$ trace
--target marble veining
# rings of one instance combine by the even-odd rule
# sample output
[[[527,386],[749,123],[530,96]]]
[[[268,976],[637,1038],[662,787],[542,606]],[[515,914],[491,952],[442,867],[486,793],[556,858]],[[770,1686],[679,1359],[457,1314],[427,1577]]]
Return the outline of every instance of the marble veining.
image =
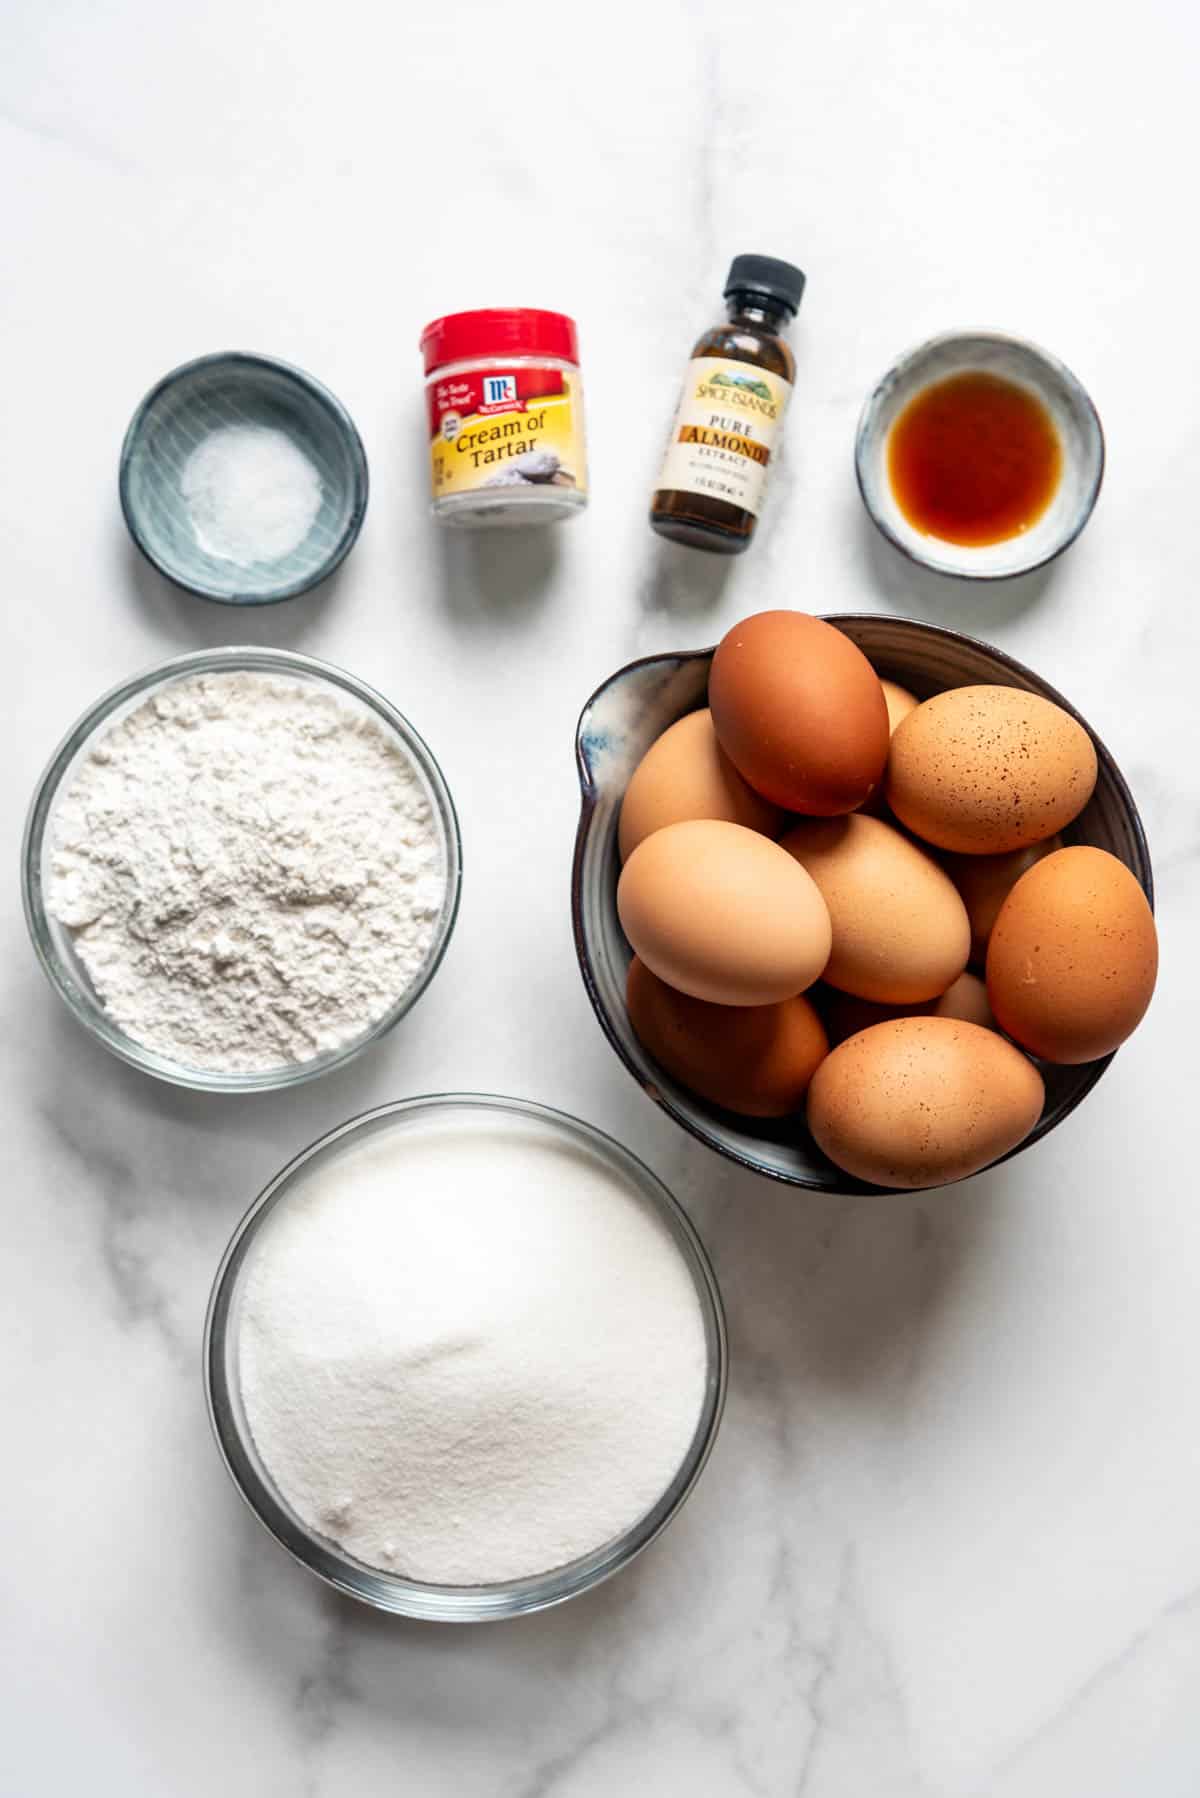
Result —
[[[749,23],[716,0],[537,14],[471,1],[440,11],[216,0],[196,11],[129,0],[102,9],[14,0],[0,75],[7,262],[0,303],[6,378],[0,456],[8,663],[0,801],[12,863],[3,932],[4,1189],[0,1366],[6,1411],[0,1793],[22,1798],[666,1798],[1195,1798],[1200,1785],[1200,1459],[1196,1451],[1195,1013],[1200,990],[1194,509],[1197,251],[1168,173],[1194,165],[1197,15],[1173,0],[1147,0],[1135,19],[1089,6],[761,5]],[[567,883],[579,800],[572,741],[583,700],[629,659],[712,644],[736,617],[765,605],[911,614],[988,638],[1068,693],[1105,739],[1138,798],[1154,859],[1164,978],[1147,1023],[1082,1107],[1026,1155],[946,1193],[843,1199],[782,1189],[715,1158],[652,1105],[620,1066],[589,1009],[571,943]],[[198,1363],[207,1290],[231,1228],[268,1177],[323,1130],[387,1098],[475,1085],[572,1109],[630,1144],[681,1198],[711,1251],[730,1317],[730,1397],[713,1460],[675,1524],[621,1577],[555,1612],[467,1631],[384,1619],[329,1593],[271,1542],[233,1492],[208,1434]],[[18,912],[15,856],[28,795],[62,731],[103,689],[167,656],[236,640],[229,613],[171,589],[131,549],[116,504],[120,438],[138,398],[171,366],[220,348],[259,350],[312,370],[352,412],[371,460],[372,505],[355,552],[322,589],[240,621],[253,641],[328,657],[379,687],[436,747],[463,826],[464,904],[445,965],[410,1017],[369,1055],[300,1091],[228,1100],[156,1086],[85,1038],[40,977]],[[913,569],[877,536],[854,490],[853,428],[869,386],[905,347],[966,318],[1042,342],[1080,374],[1102,415],[1111,459],[1088,530],[1054,567],[983,591]],[[427,521],[418,331],[437,312],[494,302],[562,307],[579,317],[593,503],[560,530],[464,544]],[[729,257],[757,249],[807,269],[786,449],[751,553],[732,564],[660,542],[644,517],[688,347],[716,316]]]
[[[55,1138],[69,1157],[81,1191],[98,1203],[98,1261],[106,1277],[117,1319],[124,1327],[152,1324],[171,1353],[182,1365],[187,1363],[190,1347],[172,1320],[168,1296],[156,1270],[150,1248],[142,1239],[147,1216],[139,1195],[135,1160],[129,1152],[106,1142],[91,1107],[83,1105],[78,1112],[43,1109],[42,1127]]]

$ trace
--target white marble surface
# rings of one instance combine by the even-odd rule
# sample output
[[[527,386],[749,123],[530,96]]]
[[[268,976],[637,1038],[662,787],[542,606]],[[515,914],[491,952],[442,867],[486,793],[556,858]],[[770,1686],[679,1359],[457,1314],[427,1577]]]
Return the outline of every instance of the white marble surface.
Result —
[[[141,0],[10,0],[0,78],[4,248],[0,521],[5,587],[4,1165],[0,1791],[15,1798],[343,1798],[675,1798],[1192,1798],[1200,1784],[1200,1442],[1195,1413],[1200,1225],[1194,1174],[1197,836],[1195,520],[1200,263],[1189,205],[1200,23],[1185,0],[1121,9],[1043,0],[970,8],[945,0],[811,4],[390,8],[362,0],[219,0],[193,9]],[[656,1113],[608,1052],[577,978],[567,914],[575,714],[598,679],[636,653],[712,641],[728,621],[763,604],[909,610],[992,638],[1061,684],[1107,737],[1142,803],[1157,868],[1165,970],[1152,1017],[1091,1100],[1037,1151],[948,1193],[876,1202],[814,1201],[730,1170]],[[730,1310],[733,1365],[727,1420],[708,1472],[676,1526],[625,1576],[557,1613],[473,1632],[403,1625],[338,1602],[284,1557],[242,1508],[208,1439],[197,1353],[208,1284],[230,1228],[266,1177],[313,1135],[376,1100],[475,1084],[573,1108],[631,1143],[680,1194],[711,1246]],[[362,1063],[294,1095],[232,1103],[175,1092],[133,1074],[85,1038],[41,980],[15,900],[18,833],[32,784],[60,732],[102,688],[170,653],[243,638],[324,654],[378,682],[431,739],[459,801],[467,855],[464,909],[445,969],[408,1023]],[[275,351],[324,377],[357,416],[371,458],[374,496],[359,549],[326,591],[246,619],[173,592],[136,560],[114,497],[119,438],[142,390],[178,360],[225,346]],[[1109,478],[1087,535],[1048,575],[983,593],[921,580],[874,539],[857,502],[849,452],[861,397],[898,350],[953,324],[991,324],[1045,341],[1089,383],[1109,431]],[[440,538],[425,516],[417,332],[437,311],[498,301],[560,306],[579,315],[589,389],[595,504],[558,535],[474,544]],[[734,568],[656,543],[642,517],[683,353],[714,313],[728,256],[752,248],[796,258],[810,271],[787,460],[760,543]]]

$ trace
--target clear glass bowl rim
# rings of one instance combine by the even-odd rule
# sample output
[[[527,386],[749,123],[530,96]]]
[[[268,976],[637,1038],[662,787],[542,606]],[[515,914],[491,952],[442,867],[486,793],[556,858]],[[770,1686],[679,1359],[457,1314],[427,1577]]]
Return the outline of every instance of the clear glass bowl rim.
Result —
[[[704,1243],[678,1200],[642,1160],[606,1133],[569,1113],[533,1101],[490,1093],[456,1092],[421,1095],[394,1101],[347,1120],[305,1148],[271,1179],[235,1228],[216,1273],[206,1315],[203,1348],[203,1376],[210,1423],[225,1466],[244,1501],[264,1528],[301,1564],[338,1591],[391,1614],[433,1622],[485,1622],[551,1608],[592,1588],[624,1568],[664,1530],[689,1496],[709,1457],[723,1413],[728,1375],[727,1331],[721,1294]],[[239,1276],[262,1223],[299,1177],[317,1162],[332,1158],[353,1139],[385,1128],[396,1117],[452,1109],[500,1113],[532,1120],[582,1144],[634,1187],[665,1225],[690,1272],[704,1322],[708,1361],[704,1404],[687,1455],[660,1500],[624,1534],[572,1563],[526,1579],[479,1586],[440,1586],[412,1580],[369,1567],[339,1552],[332,1543],[312,1533],[277,1497],[253,1447],[229,1374],[232,1349],[228,1325]]]
[[[36,786],[26,819],[21,858],[22,897],[29,934],[43,971],[70,1011],[97,1040],[126,1063],[165,1081],[192,1090],[231,1093],[275,1091],[303,1083],[346,1063],[386,1034],[410,1010],[433,979],[448,946],[458,914],[462,876],[462,848],[457,813],[442,771],[425,741],[406,718],[371,686],[336,665],[293,651],[250,646],[227,646],[182,654],[136,674],[107,691],[82,714],[56,748]],[[401,739],[428,785],[441,824],[446,856],[446,893],[432,949],[420,977],[374,1025],[348,1045],[325,1056],[256,1073],[230,1073],[187,1067],[138,1044],[109,1021],[98,1003],[82,994],[64,967],[52,935],[42,889],[41,870],[46,831],[62,779],[75,758],[123,706],[180,677],[197,673],[237,672],[244,670],[280,674],[332,684],[368,707]]]

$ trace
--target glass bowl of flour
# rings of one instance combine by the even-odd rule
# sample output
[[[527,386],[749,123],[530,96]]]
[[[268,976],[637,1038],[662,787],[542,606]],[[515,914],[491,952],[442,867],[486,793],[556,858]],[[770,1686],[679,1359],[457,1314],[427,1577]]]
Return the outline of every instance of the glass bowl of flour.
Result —
[[[459,1094],[405,1099],[350,1121],[305,1150],[269,1184],[236,1229],[216,1276],[206,1323],[204,1365],[210,1419],[228,1471],[258,1520],[298,1561],[342,1592],[393,1613],[434,1621],[480,1622],[542,1609],[582,1593],[628,1565],[674,1518],[702,1471],[720,1423],[728,1357],[721,1299],[706,1252],[680,1205],[642,1162],[591,1125],[534,1103],[491,1095]]]
[[[457,916],[462,850],[453,801],[434,756],[409,722],[373,689],[342,669],[293,652],[231,647],[181,656],[127,681],[96,702],[61,743],[34,793],[23,847],[23,894],[30,937],[50,982],[78,1019],[113,1053],[144,1071],[181,1086],[227,1093],[271,1090],[311,1079],[350,1059],[390,1030],[413,1007],[441,963]]]

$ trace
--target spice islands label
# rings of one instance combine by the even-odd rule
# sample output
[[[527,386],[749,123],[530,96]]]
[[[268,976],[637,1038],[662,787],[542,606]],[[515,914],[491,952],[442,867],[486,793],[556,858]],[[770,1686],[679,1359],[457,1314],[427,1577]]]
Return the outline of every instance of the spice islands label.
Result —
[[[431,448],[433,497],[530,484],[587,490],[581,394],[577,381],[569,372],[553,367],[500,367],[434,379],[427,388]]]
[[[760,512],[769,468],[792,386],[781,377],[741,362],[708,357],[691,360],[657,488],[719,498],[755,515]]]

